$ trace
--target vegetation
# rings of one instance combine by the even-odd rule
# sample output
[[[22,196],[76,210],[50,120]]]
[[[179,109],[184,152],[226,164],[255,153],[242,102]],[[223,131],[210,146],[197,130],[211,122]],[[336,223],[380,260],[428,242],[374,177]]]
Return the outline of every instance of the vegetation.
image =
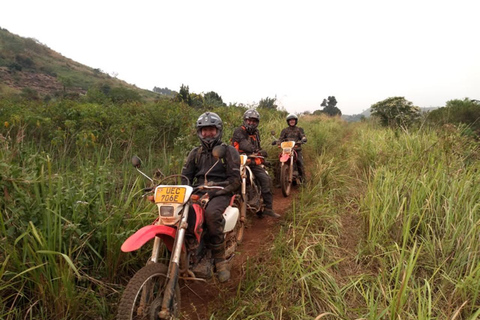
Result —
[[[267,97],[261,99],[258,105],[258,108],[262,109],[266,109],[277,110],[278,107],[276,103],[276,98],[271,98]]]
[[[114,90],[122,90],[135,91],[143,100],[150,101],[164,97],[155,92],[141,89],[127,83],[109,75],[97,68],[91,68],[60,55],[35,39],[23,38],[9,32],[5,29],[0,28],[0,75],[2,79],[0,86],[0,95],[25,93],[31,97],[48,100],[54,98],[64,97],[75,98],[83,95],[93,87],[107,86]]]
[[[480,305],[478,279],[479,195],[477,176],[479,155],[477,145],[465,132],[452,126],[398,131],[377,126],[374,122],[348,124],[338,119],[312,115],[300,117],[300,122],[310,137],[304,152],[310,177],[309,182],[292,205],[286,220],[269,252],[248,264],[237,295],[213,313],[212,319],[301,319],[317,317],[345,319],[362,318],[475,319]],[[159,168],[165,173],[179,172],[187,151],[197,144],[193,124],[201,111],[183,103],[164,100],[148,104],[135,102],[101,104],[85,101],[50,101],[0,99],[1,124],[0,135],[0,208],[2,212],[0,225],[0,318],[61,319],[112,319],[120,294],[131,274],[143,264],[148,253],[124,254],[120,251],[121,242],[142,224],[152,219],[152,207],[138,200],[144,182],[133,173],[128,159],[136,153],[144,160],[146,173]],[[266,139],[271,131],[284,127],[285,112],[262,108],[261,136]],[[213,110],[224,119],[227,137],[231,136],[234,127],[240,124],[244,108],[223,106]],[[274,157],[276,150],[267,143],[268,152]]]
[[[411,125],[417,121],[420,117],[420,108],[413,105],[412,102],[408,101],[403,97],[392,97],[376,103],[371,107],[371,115],[379,118],[382,125],[387,126],[394,128],[399,128],[397,127],[405,128]]]
[[[438,126],[449,124],[462,124],[468,127],[471,131],[476,133],[477,137],[480,132],[480,101],[467,98],[461,100],[457,99],[448,101],[444,107],[431,111],[428,115],[428,120],[432,123]]]
[[[443,108],[428,114],[428,125],[411,126],[418,118],[414,105],[400,97],[392,97],[374,105],[381,122],[344,123],[339,117],[328,117],[324,114],[299,117],[309,139],[303,150],[309,179],[292,204],[274,242],[265,254],[249,259],[235,296],[226,295],[225,304],[213,310],[210,319],[475,319],[480,316],[480,243],[480,212],[479,153],[477,137],[478,101],[452,100]],[[52,94],[49,99],[33,87],[2,86],[0,101],[0,319],[113,319],[121,292],[134,271],[144,264],[148,250],[124,255],[120,250],[121,243],[140,226],[151,221],[154,215],[152,205],[139,200],[145,182],[132,172],[129,158],[135,153],[143,159],[145,172],[178,173],[189,150],[198,143],[193,125],[199,114],[207,110],[217,112],[224,121],[226,142],[247,108],[225,104],[215,91],[203,95],[189,92],[188,86],[183,86],[175,99],[148,99],[133,87],[121,87],[97,69],[87,70],[80,76],[64,65],[81,67],[60,57],[37,55],[51,50],[31,39],[20,39],[0,29],[0,70],[19,79],[25,71],[36,70],[59,81],[61,91],[71,94],[77,86],[86,90],[80,95]],[[271,131],[285,127],[286,112],[277,110],[275,99],[265,98],[258,107],[261,113],[260,133],[273,163],[278,150],[266,143]]]
[[[341,116],[342,114],[341,110],[340,109],[336,107],[337,103],[335,96],[329,96],[327,102],[327,99],[324,99],[320,106],[324,107],[324,109],[322,110],[317,110],[312,114],[318,115],[325,114],[329,116]]]
[[[452,126],[449,130],[425,128],[421,130],[399,131],[377,126],[372,122],[346,125],[335,118],[313,118],[300,119],[310,138],[304,152],[308,157],[310,180],[292,206],[290,212],[267,256],[263,256],[248,264],[245,279],[238,290],[238,294],[215,313],[215,319],[451,319],[477,319],[480,313],[479,284],[478,231],[480,190],[478,186],[479,154],[478,145]]]

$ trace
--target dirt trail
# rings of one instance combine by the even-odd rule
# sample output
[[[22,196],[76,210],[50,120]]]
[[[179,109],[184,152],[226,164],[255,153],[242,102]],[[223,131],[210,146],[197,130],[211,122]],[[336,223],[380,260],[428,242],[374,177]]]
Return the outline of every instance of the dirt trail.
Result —
[[[239,248],[236,256],[234,257],[231,272],[231,279],[222,285],[214,280],[210,280],[205,283],[201,282],[193,282],[183,283],[181,292],[183,319],[190,320],[203,320],[209,318],[213,306],[226,299],[235,295],[238,285],[243,277],[247,259],[251,259],[261,254],[271,242],[270,240],[277,234],[282,218],[278,219],[267,217],[260,219],[249,215],[243,242]],[[289,207],[292,199],[298,191],[294,189],[289,197],[285,198],[279,188],[274,188],[274,211],[283,216]]]

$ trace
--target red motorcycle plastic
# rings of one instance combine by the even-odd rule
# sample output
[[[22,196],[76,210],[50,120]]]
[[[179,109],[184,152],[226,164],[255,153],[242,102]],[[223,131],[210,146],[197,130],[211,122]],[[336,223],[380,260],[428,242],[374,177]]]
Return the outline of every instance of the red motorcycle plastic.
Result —
[[[166,181],[176,181],[187,178],[181,175],[174,175],[164,178],[156,187],[146,189],[154,192],[150,199],[154,201],[158,209],[158,217],[153,223],[138,230],[123,243],[121,250],[127,252],[138,250],[147,243],[153,242],[152,254],[145,267],[141,268],[132,278],[125,289],[118,307],[116,320],[148,319],[148,320],[177,318],[180,314],[180,290],[179,281],[204,281],[212,276],[214,272],[214,261],[210,250],[205,243],[204,209],[209,202],[208,193],[198,196],[195,191],[222,188],[225,183],[207,183],[208,171],[205,175],[205,185],[193,188],[187,184],[167,184]],[[244,219],[240,219],[240,195],[232,196],[230,204],[224,212],[225,224],[224,230],[225,236],[225,260],[233,259],[237,244],[241,242],[244,232]],[[218,159],[224,157],[224,148],[214,148],[213,153]],[[140,165],[140,159],[135,157],[131,160],[138,171],[153,182],[150,178],[138,169]],[[189,208],[193,206],[193,215]]]

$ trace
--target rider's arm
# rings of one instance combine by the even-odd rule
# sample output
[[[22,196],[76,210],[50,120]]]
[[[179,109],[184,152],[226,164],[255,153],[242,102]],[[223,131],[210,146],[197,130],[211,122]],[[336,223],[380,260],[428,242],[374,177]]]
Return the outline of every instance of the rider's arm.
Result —
[[[284,128],[281,132],[279,139],[280,142],[286,141],[287,139],[287,130],[285,129]]]
[[[249,153],[253,153],[257,150],[255,150],[255,146],[250,142],[248,135],[248,133],[240,127],[234,131],[232,139],[233,143],[238,145],[238,149],[243,151],[244,152]]]
[[[226,173],[227,176],[226,179],[230,184],[224,188],[229,192],[235,192],[239,188],[241,184],[240,167],[240,157],[238,151],[234,147],[228,146],[227,152],[225,158],[227,166]]]
[[[299,127],[300,135],[300,139],[298,139],[304,143],[308,142],[307,141],[306,134],[305,136],[304,129]]]
[[[191,186],[196,172],[195,157],[197,153],[197,148],[193,148],[195,149],[191,150],[185,162],[181,173],[189,179],[190,183]],[[182,183],[187,184],[187,182],[183,179],[182,178]]]

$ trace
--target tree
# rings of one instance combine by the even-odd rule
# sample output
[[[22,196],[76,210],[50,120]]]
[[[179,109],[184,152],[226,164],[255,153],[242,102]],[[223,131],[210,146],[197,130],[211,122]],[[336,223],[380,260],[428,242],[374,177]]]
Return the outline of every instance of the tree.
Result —
[[[219,96],[216,92],[210,91],[204,95],[204,102],[206,106],[210,106],[214,107],[221,106],[226,106],[226,105],[223,101],[220,95]]]
[[[461,123],[465,124],[469,126],[474,130],[480,130],[480,101],[466,98],[462,100],[458,99],[452,100],[447,101],[445,107],[440,108],[432,111],[428,113],[427,118],[430,122],[435,123],[441,125],[448,123],[457,124]]]
[[[323,99],[323,101],[320,106],[324,107],[325,108],[319,112],[329,115],[327,116],[333,116],[342,115],[341,111],[340,109],[336,107],[337,101],[335,97],[334,96],[330,96],[328,97],[328,101],[327,103],[327,99]]]
[[[171,90],[166,87],[164,88],[160,88],[155,86],[152,91],[163,95],[170,96],[174,97],[175,92]]]
[[[141,102],[141,99],[142,100],[140,95],[137,91],[131,90],[127,88],[121,87],[115,87],[110,90],[109,93],[108,97],[110,98],[112,102],[122,104],[122,103],[133,102]]]
[[[189,91],[189,86],[184,86],[186,85],[182,84],[178,94],[177,95],[176,94],[175,101],[182,102],[187,103],[185,104],[191,105],[191,99]]]
[[[371,116],[378,117],[382,125],[386,126],[395,127],[408,127],[419,119],[420,115],[420,108],[412,104],[412,102],[408,101],[403,97],[391,97],[376,103],[371,106]]]
[[[277,107],[279,107],[275,104],[276,98],[272,98],[266,97],[265,99],[261,99],[259,103],[258,108],[262,108],[269,109],[277,110]]]

